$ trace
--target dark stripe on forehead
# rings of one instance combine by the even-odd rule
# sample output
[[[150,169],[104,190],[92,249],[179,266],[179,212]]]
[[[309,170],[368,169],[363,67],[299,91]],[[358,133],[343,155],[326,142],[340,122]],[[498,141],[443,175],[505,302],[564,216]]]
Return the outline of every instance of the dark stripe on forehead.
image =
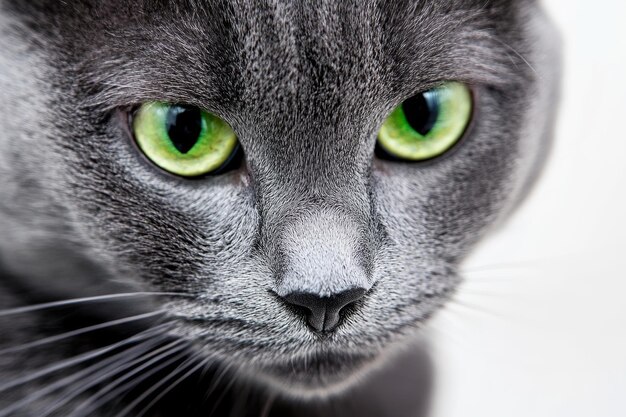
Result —
[[[246,88],[246,100],[256,106],[263,105],[263,101],[269,97],[276,98],[270,103],[264,103],[270,108],[287,110],[297,107],[306,112],[306,106],[330,106],[348,90],[353,94],[366,95],[367,89],[358,90],[369,79],[373,79],[379,68],[377,61],[381,52],[377,10],[372,3],[347,1],[305,1],[256,0],[249,2],[236,2],[235,15],[243,49],[241,56]]]

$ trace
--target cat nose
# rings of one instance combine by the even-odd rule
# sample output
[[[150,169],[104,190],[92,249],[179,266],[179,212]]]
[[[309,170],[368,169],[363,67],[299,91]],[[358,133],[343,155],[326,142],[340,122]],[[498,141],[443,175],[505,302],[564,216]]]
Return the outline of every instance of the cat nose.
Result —
[[[287,303],[297,306],[302,307],[306,310],[307,321],[312,328],[319,332],[328,332],[333,330],[338,324],[340,320],[340,312],[346,307],[352,304],[364,296],[367,291],[365,288],[353,288],[342,292],[324,297],[311,293],[296,292],[288,294],[282,297]]]
[[[327,210],[309,213],[283,229],[281,235],[276,239],[279,243],[275,258],[281,262],[276,267],[277,272],[275,285],[272,291],[288,304],[300,307],[291,309],[304,314],[311,328],[318,332],[329,332],[336,328],[341,318],[350,312],[346,307],[363,297],[373,284],[368,266],[369,247],[363,233],[363,227],[342,213]]]

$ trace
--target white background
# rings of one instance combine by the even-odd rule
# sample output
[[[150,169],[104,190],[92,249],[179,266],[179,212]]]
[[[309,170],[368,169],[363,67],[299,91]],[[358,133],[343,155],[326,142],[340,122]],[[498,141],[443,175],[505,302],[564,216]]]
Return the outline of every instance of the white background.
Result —
[[[626,417],[626,2],[622,0],[543,0],[563,36],[565,51],[564,91],[557,133],[557,142],[547,169],[534,193],[517,214],[485,242],[464,266],[466,281],[457,297],[432,323],[438,373],[438,390],[435,405],[436,417]]]

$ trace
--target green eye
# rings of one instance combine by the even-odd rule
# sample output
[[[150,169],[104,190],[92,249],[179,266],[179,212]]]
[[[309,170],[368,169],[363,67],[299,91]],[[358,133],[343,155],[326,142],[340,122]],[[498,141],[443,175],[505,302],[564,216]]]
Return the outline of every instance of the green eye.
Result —
[[[226,163],[236,150],[238,141],[233,130],[225,121],[214,115],[192,106],[180,105],[173,105],[157,102],[151,102],[141,106],[135,115],[132,125],[136,142],[144,154],[155,164],[161,168],[174,174],[186,177],[191,177],[203,175],[219,169]]]
[[[441,155],[452,147],[463,135],[471,119],[472,111],[472,97],[469,87],[459,82],[447,82],[441,86],[418,94],[406,100],[391,113],[380,128],[378,135],[378,142],[382,149],[394,157],[414,161],[426,160]]]

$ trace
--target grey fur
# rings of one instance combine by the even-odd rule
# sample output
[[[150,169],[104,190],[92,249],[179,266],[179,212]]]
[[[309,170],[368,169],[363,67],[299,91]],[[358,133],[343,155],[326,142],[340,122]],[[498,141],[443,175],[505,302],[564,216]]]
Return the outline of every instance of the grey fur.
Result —
[[[124,1],[120,0],[65,2],[34,0],[20,3],[0,1],[0,263],[4,272],[0,293],[5,306],[123,291],[172,291],[193,294],[193,298],[142,298],[91,307],[90,314],[106,319],[164,308],[176,324],[167,335],[189,341],[190,350],[235,369],[235,375],[254,382],[257,390],[316,400],[298,413],[345,389],[358,389],[379,357],[378,369],[395,369],[392,352],[406,346],[425,321],[451,296],[460,279],[456,268],[476,242],[519,202],[536,176],[549,146],[557,91],[558,41],[535,0],[363,1]],[[189,103],[218,114],[234,126],[246,154],[245,166],[235,171],[194,181],[175,178],[156,169],[144,160],[130,140],[124,112],[149,99]],[[406,98],[446,80],[458,80],[473,85],[476,105],[473,123],[462,144],[444,156],[424,164],[381,161],[373,156],[376,132],[387,114]],[[275,296],[298,290],[328,295],[356,284],[370,290],[332,334],[319,336]],[[0,362],[0,380],[15,379],[42,364],[68,358],[86,346],[53,345],[32,356],[32,363],[17,362],[9,353]],[[58,326],[53,311],[19,318],[26,323],[0,322],[7,346],[42,336],[46,316]],[[0,398],[1,410],[50,382],[36,381]],[[56,396],[28,404],[14,415],[35,416]],[[377,415],[397,415],[391,395],[381,407]],[[104,406],[97,415],[116,415]],[[168,415],[166,409],[156,409],[155,415]]]

